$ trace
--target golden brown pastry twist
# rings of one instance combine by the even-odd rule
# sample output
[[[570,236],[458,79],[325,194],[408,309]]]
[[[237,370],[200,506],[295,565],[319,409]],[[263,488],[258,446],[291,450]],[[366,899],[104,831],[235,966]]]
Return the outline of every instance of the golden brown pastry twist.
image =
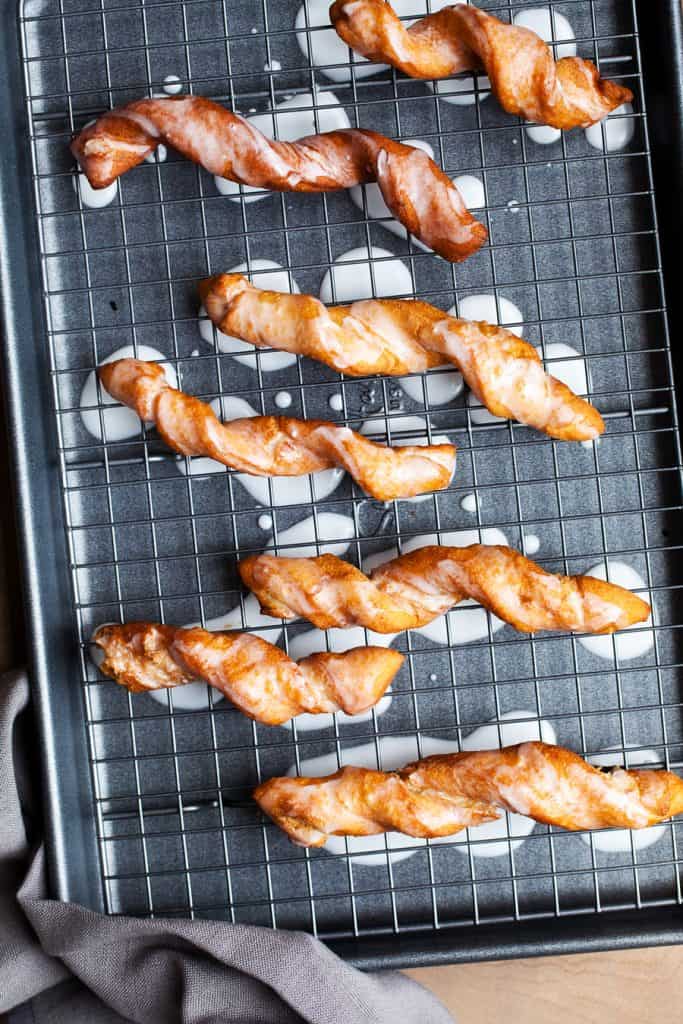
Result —
[[[289,417],[257,416],[221,423],[209,405],[168,386],[162,366],[129,358],[101,365],[98,372],[102,384],[112,396],[132,409],[145,421],[154,422],[161,437],[175,451],[188,456],[207,456],[238,471],[258,476],[299,476],[336,466],[343,467],[367,493],[381,501],[412,496],[444,488],[451,480],[455,467],[455,447],[449,444],[420,446],[415,445],[393,448],[373,442],[352,430],[323,421],[305,421]]]
[[[517,551],[505,546],[474,544],[467,547],[426,546],[382,564],[368,576],[350,564],[331,554],[310,558],[282,558],[265,554],[247,557],[238,564],[242,581],[257,597],[265,614],[284,619],[303,617],[321,629],[359,625],[380,633],[394,633],[424,625],[470,597],[521,632],[534,632],[543,628],[594,633],[610,633],[646,619],[651,611],[647,603],[627,589],[589,576],[561,576],[549,573]]]
[[[360,836],[396,831],[415,837],[430,838],[453,835],[464,829],[498,818],[504,810],[521,814],[543,823],[574,830],[613,827],[641,829],[683,812],[683,781],[673,773],[661,770],[597,769],[568,749],[539,742],[529,742],[496,750],[430,756],[391,773],[348,766],[324,778],[271,778],[253,792],[259,807],[299,845],[321,846],[333,835]]]
[[[201,679],[216,688],[247,716],[265,724],[278,725],[301,713],[320,714],[342,710],[351,716],[373,707],[383,695],[403,662],[403,655],[392,649],[375,647],[357,648],[341,654],[316,653],[295,663],[283,650],[255,635],[240,632],[212,633],[198,627],[186,628],[143,622],[135,622],[122,625],[104,625],[95,632],[92,641],[104,651],[105,657],[100,670],[133,692],[171,688]]]
[[[526,120],[563,129],[592,125],[633,97],[630,89],[602,79],[594,63],[577,57],[564,57],[556,62],[548,45],[529,29],[503,22],[494,16],[472,6],[457,4],[428,15],[406,29],[386,0],[335,0],[330,9],[330,17],[337,32],[349,47],[371,60],[392,65],[411,77],[433,79],[449,77],[463,71],[483,69],[490,79],[493,91],[505,111],[522,116]]]
[[[394,376],[423,371],[448,361],[457,366],[473,393],[494,415],[519,421],[560,440],[592,440],[604,431],[604,424],[597,410],[546,371],[535,348],[509,331],[485,322],[470,322],[447,315],[435,307],[421,301],[388,299],[362,300],[347,306],[326,307],[314,296],[287,294],[259,289],[240,274],[221,274],[201,282],[198,288],[208,315],[219,330],[260,347],[267,346],[312,357],[351,377],[378,373]]]
[[[447,260],[459,263],[481,247],[488,236],[485,227],[471,216],[456,186],[422,150],[395,142],[371,130],[347,129],[311,136],[292,143],[273,141],[244,119],[208,99],[194,96],[159,99],[142,99],[102,115],[97,121],[82,130],[70,147],[93,188],[102,188],[139,163],[162,142],[168,144],[213,174],[256,187],[280,191],[325,192],[376,181],[388,208],[410,233]]]

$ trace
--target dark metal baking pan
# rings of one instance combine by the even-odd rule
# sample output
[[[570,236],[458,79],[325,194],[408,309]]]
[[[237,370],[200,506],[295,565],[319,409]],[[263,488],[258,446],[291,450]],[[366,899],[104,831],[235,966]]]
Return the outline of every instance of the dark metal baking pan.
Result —
[[[74,189],[68,136],[100,110],[160,86],[167,72],[246,112],[311,90],[312,72],[291,31],[297,3],[109,0],[101,4],[1,3],[0,174],[4,378],[13,451],[33,677],[44,772],[49,859],[54,894],[112,913],[211,916],[313,931],[355,964],[370,968],[587,950],[681,941],[680,826],[674,823],[654,845],[614,856],[587,837],[537,829],[520,847],[508,842],[504,858],[481,858],[474,834],[466,846],[436,845],[366,866],[356,856],[297,851],[240,800],[251,783],[307,758],[391,736],[436,736],[454,743],[488,721],[522,709],[551,723],[559,740],[587,755],[604,746],[652,748],[674,769],[683,763],[679,630],[681,466],[674,383],[680,355],[667,341],[681,327],[677,253],[681,224],[681,17],[677,0],[655,5],[567,0],[552,5],[574,25],[580,52],[626,80],[636,92],[633,139],[626,150],[600,154],[577,132],[542,152],[491,100],[465,108],[440,101],[423,85],[386,73],[340,85],[316,73],[320,88],[334,92],[351,119],[401,137],[425,137],[450,173],[477,173],[486,183],[491,246],[456,271],[366,218],[346,197],[274,197],[243,206],[217,194],[209,177],[173,157],[128,174],[107,210],[84,209]],[[652,649],[631,661],[596,660],[575,639],[490,632],[466,646],[409,638],[409,666],[385,715],[312,733],[256,727],[218,702],[193,712],[127,693],[99,679],[86,646],[93,625],[122,615],[189,621],[244,607],[233,568],[236,554],[265,544],[256,520],[264,510],[230,474],[188,477],[152,436],[104,446],[84,432],[78,406],[81,387],[96,361],[126,343],[152,344],[170,358],[195,394],[239,394],[269,411],[277,391],[287,387],[302,413],[328,415],[329,392],[342,389],[347,417],[423,415],[460,445],[459,473],[448,496],[379,509],[344,482],[316,510],[354,517],[349,558],[422,533],[480,527],[502,529],[513,545],[532,529],[541,539],[540,562],[578,572],[608,556],[629,561],[647,580],[656,610]],[[552,444],[520,428],[477,426],[464,399],[427,409],[384,382],[348,382],[308,362],[273,374],[217,354],[197,335],[195,282],[202,276],[248,259],[273,258],[292,272],[302,290],[317,291],[332,258],[370,241],[409,267],[417,293],[446,308],[469,293],[490,292],[519,304],[532,342],[569,341],[585,356],[593,399],[608,415],[607,439],[592,452]],[[269,509],[279,533],[314,513],[310,502]],[[469,491],[479,496],[477,519],[459,505]],[[498,2],[482,6],[506,12],[533,5]],[[662,277],[669,286],[667,318]]]

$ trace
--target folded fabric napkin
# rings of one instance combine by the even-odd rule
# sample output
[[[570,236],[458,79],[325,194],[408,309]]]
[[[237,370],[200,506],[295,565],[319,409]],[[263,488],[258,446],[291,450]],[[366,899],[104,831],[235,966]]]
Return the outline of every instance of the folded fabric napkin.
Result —
[[[435,997],[399,972],[364,974],[345,964],[317,940],[307,934],[201,920],[150,920],[102,915],[75,904],[45,898],[45,860],[40,838],[33,835],[40,817],[31,791],[25,753],[35,745],[21,740],[27,725],[28,685],[24,673],[18,672],[0,677],[0,1013],[21,1006],[11,1017],[12,1024],[118,1024],[129,1021],[151,1024],[354,1024],[381,1022],[408,1024],[450,1024],[452,1018]]]

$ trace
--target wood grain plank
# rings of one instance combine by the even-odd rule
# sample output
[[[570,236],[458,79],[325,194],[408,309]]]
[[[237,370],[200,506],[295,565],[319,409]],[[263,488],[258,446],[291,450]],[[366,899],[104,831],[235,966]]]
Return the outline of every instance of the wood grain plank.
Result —
[[[656,1021],[681,1020],[683,1013],[683,947],[665,948],[476,964],[411,970],[406,973],[436,994],[448,1008],[459,1024],[549,1024],[644,1024]]]

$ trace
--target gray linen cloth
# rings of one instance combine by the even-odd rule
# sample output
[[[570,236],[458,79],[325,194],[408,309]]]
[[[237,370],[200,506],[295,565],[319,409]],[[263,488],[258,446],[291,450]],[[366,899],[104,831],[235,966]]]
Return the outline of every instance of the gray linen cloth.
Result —
[[[150,920],[104,916],[72,903],[63,903],[45,898],[45,858],[32,833],[36,820],[24,752],[36,746],[27,728],[28,683],[19,671],[0,678],[0,1013],[24,1004],[10,1019],[18,1024],[119,1024],[125,1020],[153,1024],[302,1024],[359,1024],[363,1022],[390,1022],[394,1024],[448,1024],[453,1020],[437,998],[400,973],[364,974],[346,965],[317,940],[301,932],[278,932],[258,927],[197,920]]]

